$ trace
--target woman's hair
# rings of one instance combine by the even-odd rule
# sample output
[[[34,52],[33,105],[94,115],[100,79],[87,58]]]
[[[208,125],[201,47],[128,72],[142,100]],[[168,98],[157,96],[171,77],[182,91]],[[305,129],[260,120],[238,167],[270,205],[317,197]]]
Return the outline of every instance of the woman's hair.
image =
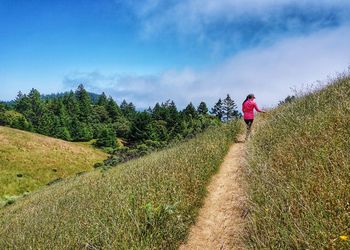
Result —
[[[254,96],[254,94],[249,94],[246,98],[244,102],[243,101],[242,105],[247,101],[250,99],[252,99]]]

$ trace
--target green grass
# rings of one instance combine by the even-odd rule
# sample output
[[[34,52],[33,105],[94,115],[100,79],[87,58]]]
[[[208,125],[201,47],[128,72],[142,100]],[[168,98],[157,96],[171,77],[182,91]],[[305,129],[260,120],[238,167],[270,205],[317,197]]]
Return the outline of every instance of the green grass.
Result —
[[[35,190],[53,180],[66,177],[82,171],[93,170],[93,164],[102,160],[108,156],[100,151],[99,151],[88,146],[67,142],[36,134],[9,128],[0,126],[0,200],[5,201],[12,197],[15,197],[31,191]]]
[[[118,166],[107,171],[95,171],[85,175],[73,177],[68,180],[46,188],[19,200],[14,204],[0,210],[0,249],[12,248],[21,249],[78,249],[84,248],[91,249],[176,249],[186,238],[189,227],[194,221],[206,192],[205,187],[211,177],[217,170],[232,143],[241,129],[241,122],[234,122],[215,128],[211,128],[193,139],[173,147]]]
[[[300,97],[294,102],[277,108],[256,124],[257,130],[249,144],[247,177],[250,187],[249,193],[250,205],[249,227],[246,239],[249,247],[255,249],[350,249],[350,241],[344,241],[338,238],[342,235],[350,236],[350,79],[347,75],[336,80],[326,87]]]

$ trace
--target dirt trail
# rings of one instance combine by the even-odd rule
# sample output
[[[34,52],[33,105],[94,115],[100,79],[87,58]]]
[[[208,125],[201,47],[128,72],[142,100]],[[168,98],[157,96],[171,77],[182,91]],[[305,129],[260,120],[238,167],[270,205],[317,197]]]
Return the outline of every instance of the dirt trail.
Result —
[[[244,153],[244,143],[235,143],[230,148],[218,173],[212,179],[208,187],[208,194],[204,202],[204,205],[199,212],[196,224],[191,228],[188,240],[184,245],[180,246],[180,250],[195,249],[243,249],[244,247],[240,241],[240,236],[243,232],[244,225],[245,209],[245,201],[242,168]]]

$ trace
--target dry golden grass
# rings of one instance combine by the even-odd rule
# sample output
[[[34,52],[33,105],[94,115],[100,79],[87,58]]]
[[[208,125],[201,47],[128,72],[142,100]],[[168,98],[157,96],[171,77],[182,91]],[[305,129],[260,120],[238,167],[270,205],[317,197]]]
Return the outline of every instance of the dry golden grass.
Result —
[[[350,76],[342,76],[332,82],[329,86],[301,96],[294,102],[277,108],[263,118],[256,124],[257,130],[249,144],[247,177],[250,184],[249,194],[251,204],[247,239],[250,249],[350,249],[350,242],[346,236],[350,236]]]
[[[173,147],[120,165],[107,171],[94,171],[82,176],[76,176],[52,186],[44,188],[0,210],[0,249],[14,248],[19,249],[166,249],[175,249],[185,240],[189,227],[194,221],[198,210],[202,203],[208,181],[211,176],[218,168],[232,143],[241,129],[241,123],[235,122],[215,128],[212,128],[185,143]]]
[[[106,154],[91,147],[68,142],[36,134],[18,130],[0,126],[0,197],[11,196],[17,196],[26,192],[30,192],[58,178],[64,178],[79,172],[93,170],[93,164],[102,160],[107,157]]]

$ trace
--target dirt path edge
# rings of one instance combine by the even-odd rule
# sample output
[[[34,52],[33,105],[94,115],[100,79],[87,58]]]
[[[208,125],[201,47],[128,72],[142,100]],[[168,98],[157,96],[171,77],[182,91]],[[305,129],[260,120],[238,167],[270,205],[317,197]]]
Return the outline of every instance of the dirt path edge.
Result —
[[[245,194],[243,169],[244,163],[244,154],[245,150],[244,143],[235,143],[230,148],[217,174],[213,176],[212,180],[207,188],[208,194],[200,211],[195,224],[191,227],[189,236],[187,242],[179,247],[180,250],[195,249],[244,249],[243,241],[241,243],[241,237],[243,233],[244,227],[245,208],[246,200]]]

